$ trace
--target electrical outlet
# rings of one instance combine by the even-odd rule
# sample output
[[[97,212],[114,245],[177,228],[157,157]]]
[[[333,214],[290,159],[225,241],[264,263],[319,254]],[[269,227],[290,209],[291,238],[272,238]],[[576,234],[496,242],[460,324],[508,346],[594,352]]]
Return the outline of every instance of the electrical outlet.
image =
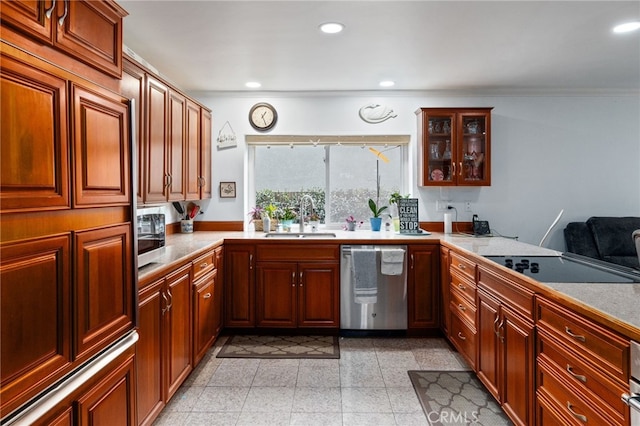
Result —
[[[465,201],[464,203],[464,207],[465,211],[470,212],[472,211],[471,205],[471,201]]]
[[[450,205],[450,202],[447,200],[437,200],[436,203],[436,210],[439,211],[444,211],[448,210],[448,205]]]

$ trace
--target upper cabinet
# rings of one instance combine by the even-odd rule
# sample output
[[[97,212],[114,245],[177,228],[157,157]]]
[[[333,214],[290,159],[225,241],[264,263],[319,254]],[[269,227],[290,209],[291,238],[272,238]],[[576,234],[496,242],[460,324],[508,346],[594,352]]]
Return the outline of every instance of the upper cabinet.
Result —
[[[119,78],[122,72],[122,29],[123,17],[127,15],[126,11],[111,0],[92,1],[80,0],[48,0],[34,1],[16,0],[3,2],[1,12],[2,21],[29,36],[54,47],[107,74]]]
[[[133,119],[137,125],[134,139],[137,144],[138,161],[136,165],[138,175],[137,196],[139,204],[211,198],[211,112],[132,59],[125,57],[124,71],[120,89],[123,96],[136,99],[137,103]]]
[[[419,165],[418,180],[418,186],[491,186],[491,157],[490,153],[491,139],[491,108],[422,108],[415,112],[418,116]]]

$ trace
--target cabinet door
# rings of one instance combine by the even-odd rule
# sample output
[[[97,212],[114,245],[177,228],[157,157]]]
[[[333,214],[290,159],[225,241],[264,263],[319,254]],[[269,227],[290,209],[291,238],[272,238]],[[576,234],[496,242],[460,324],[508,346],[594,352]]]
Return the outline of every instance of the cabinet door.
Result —
[[[533,410],[535,399],[534,364],[534,324],[523,320],[509,309],[501,306],[502,325],[499,331],[502,338],[501,345],[502,352],[501,356],[502,406],[505,411],[516,424],[533,424]]]
[[[225,327],[255,327],[255,273],[254,269],[255,245],[240,245],[226,245],[224,257],[225,261],[224,271],[225,283]]]
[[[256,269],[256,325],[260,327],[270,327],[289,328],[296,327],[297,322],[296,309],[297,302],[296,297],[299,279],[296,263],[288,262],[259,262]]]
[[[200,361],[214,341],[217,324],[215,320],[215,288],[217,277],[217,271],[214,270],[194,283],[194,292],[193,296],[194,302],[193,306],[194,310],[194,321],[193,342],[194,346],[193,353],[194,358],[193,363],[194,367]]]
[[[146,175],[144,180],[145,188],[143,196],[145,202],[166,201],[169,179],[166,163],[166,150],[168,135],[167,115],[169,99],[169,88],[153,77],[146,75],[146,94],[145,137],[145,169]]]
[[[499,359],[501,339],[498,335],[501,318],[500,315],[500,306],[498,302],[483,291],[478,290],[478,318],[477,325],[479,342],[478,343],[478,354],[477,373],[478,377],[497,400],[501,403],[500,392],[500,365]]]
[[[69,234],[11,244],[3,244],[0,268],[0,326],[1,332],[0,395],[3,416],[16,407],[17,399],[24,389],[41,386],[47,378],[62,372],[71,362],[71,318],[70,314],[71,280],[70,274],[71,262],[71,243]]]
[[[419,176],[419,185],[424,186],[430,185],[434,186],[448,186],[455,185],[457,172],[455,137],[456,122],[457,116],[453,110],[431,110],[422,114],[421,121],[421,131],[422,141],[421,148],[422,172]]]
[[[224,322],[224,250],[222,246],[215,249],[215,253],[217,276],[214,286],[214,335],[217,337],[222,330]]]
[[[409,247],[408,296],[408,327],[415,329],[433,329],[438,328],[439,324],[438,272],[439,256],[439,246],[416,245]]]
[[[0,148],[0,208],[2,212],[49,209],[64,209],[70,207],[69,184],[69,150],[67,109],[66,82],[42,70],[2,54],[1,58],[2,66],[0,70],[1,83],[0,92],[1,99],[0,114],[2,125],[0,129],[2,142]],[[3,1],[2,9],[4,14],[6,6]]]
[[[79,424],[90,426],[111,426],[115,425],[130,426],[137,426],[135,391],[136,387],[134,363],[134,356],[132,353],[116,368],[96,384],[81,397],[77,401]]]
[[[174,91],[170,91],[169,102],[168,120],[169,126],[169,134],[167,152],[167,165],[169,172],[169,183],[168,196],[170,201],[175,200],[184,200],[186,195],[186,188],[185,175],[186,163],[185,159],[186,149],[186,134],[185,127],[186,105],[186,98],[182,95]]]
[[[90,90],[72,84],[74,134],[73,135],[75,180],[74,185],[74,207],[86,207],[100,205],[129,205],[130,177],[130,151],[128,106],[125,99],[106,91]]]
[[[450,324],[449,306],[451,281],[449,269],[450,267],[450,262],[449,249],[441,246],[440,255],[440,292],[442,299],[440,306],[442,314],[440,319],[442,328],[445,336],[449,335],[449,322]]]
[[[339,268],[338,263],[299,263],[298,268],[298,319],[297,323],[298,327],[323,327],[338,328],[340,323],[339,285],[340,287]]]
[[[122,18],[127,13],[113,1],[58,0],[57,5],[55,40],[56,47],[91,66],[117,78],[121,78],[122,66]]]
[[[136,345],[137,399],[137,409],[138,419],[141,425],[148,425],[152,423],[152,419],[156,418],[164,406],[163,394],[162,390],[164,384],[162,373],[164,364],[162,346],[164,341],[163,332],[163,320],[168,302],[164,293],[164,278],[145,286],[139,291],[138,312],[138,327],[139,339]]]
[[[76,315],[75,322],[75,352],[78,357],[88,356],[98,351],[133,327],[133,288],[131,224],[123,224],[93,230],[77,232],[75,236],[75,266],[74,311]]]
[[[191,296],[191,263],[166,277],[166,294],[168,301],[167,311],[165,313],[165,335],[167,344],[166,351],[166,370],[167,385],[165,401],[169,400],[178,389],[192,369],[192,353]]]
[[[186,117],[185,132],[186,130],[185,172],[186,200],[195,200],[200,199],[200,151],[201,147],[200,138],[201,140],[200,106],[193,102],[187,99],[186,104]]]
[[[456,156],[458,163],[457,181],[458,185],[473,186],[487,186],[491,184],[490,149],[490,137],[491,117],[489,112],[477,111],[468,111],[459,113],[457,135],[458,140]]]
[[[130,116],[133,121],[135,134],[132,135],[132,139],[135,145],[134,149],[137,154],[135,169],[137,171],[136,176],[136,191],[138,204],[143,204],[144,180],[144,160],[145,156],[143,140],[144,130],[143,120],[144,108],[144,94],[145,90],[144,81],[144,71],[127,61],[124,62],[124,71],[122,75],[120,92],[126,98],[135,100],[135,110],[131,112]]]
[[[205,109],[201,109],[201,114],[200,163],[200,176],[199,180],[200,184],[200,199],[208,199],[212,197],[212,137],[211,133],[212,121],[211,113]]]
[[[15,0],[11,1],[3,1],[0,10],[0,14],[3,24],[7,24],[29,35],[49,44],[53,42],[52,27],[52,23],[55,18],[53,12],[55,8],[55,1],[29,0]],[[51,13],[47,18],[47,12]]]

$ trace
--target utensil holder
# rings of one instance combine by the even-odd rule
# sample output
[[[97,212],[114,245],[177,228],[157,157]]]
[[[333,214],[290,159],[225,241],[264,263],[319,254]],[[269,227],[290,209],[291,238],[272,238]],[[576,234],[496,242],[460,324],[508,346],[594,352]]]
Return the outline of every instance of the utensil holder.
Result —
[[[181,220],[181,233],[193,233],[194,227],[193,220],[191,219],[184,219],[186,220]]]

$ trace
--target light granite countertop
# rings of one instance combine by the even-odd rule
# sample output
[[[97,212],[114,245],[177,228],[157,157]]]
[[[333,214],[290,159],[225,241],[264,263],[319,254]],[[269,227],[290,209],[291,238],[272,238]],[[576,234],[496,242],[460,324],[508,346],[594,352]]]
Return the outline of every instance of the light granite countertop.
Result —
[[[477,237],[461,234],[446,234],[434,232],[427,235],[411,236],[401,235],[386,231],[374,232],[367,230],[358,230],[353,232],[338,230],[327,230],[337,236],[317,237],[301,239],[285,237],[266,238],[263,232],[220,232],[198,231],[191,234],[168,234],[164,252],[152,264],[139,269],[139,280],[178,264],[186,258],[219,245],[225,241],[278,242],[330,242],[350,244],[382,244],[445,243],[450,246],[480,256],[510,255],[515,256],[560,256],[561,252],[524,243],[501,237]],[[627,332],[633,340],[640,340],[640,283],[624,283],[620,284],[604,283],[539,283],[540,293],[547,294],[560,293],[561,298],[580,310],[592,313],[609,324],[618,325]]]

